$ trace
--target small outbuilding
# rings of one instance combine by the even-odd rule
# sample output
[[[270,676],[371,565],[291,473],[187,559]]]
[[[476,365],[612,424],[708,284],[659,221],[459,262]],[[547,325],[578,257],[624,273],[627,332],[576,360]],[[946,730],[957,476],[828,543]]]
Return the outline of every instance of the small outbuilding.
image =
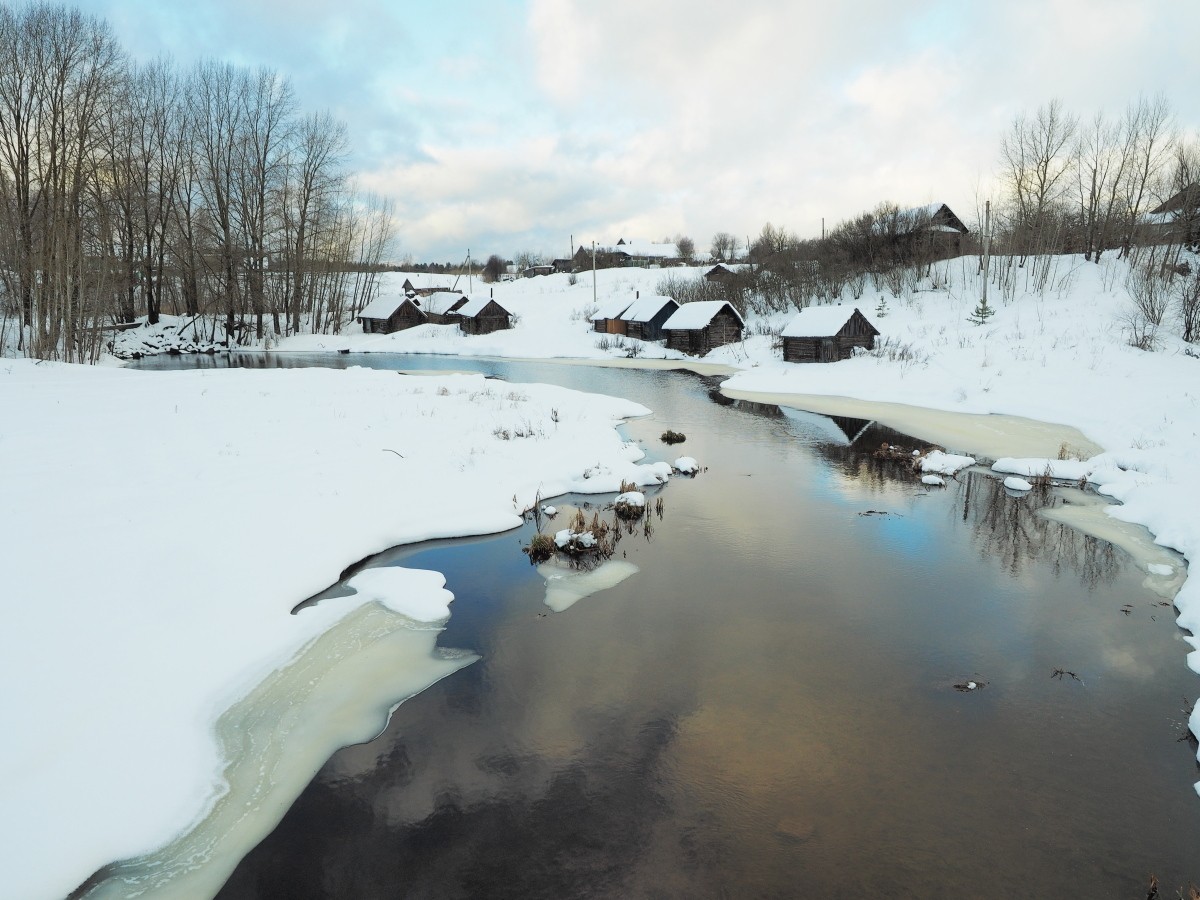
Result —
[[[856,346],[869,350],[874,348],[876,336],[880,333],[856,307],[851,310],[840,306],[807,307],[799,312],[782,331],[784,361],[797,363],[810,362],[833,362],[850,358]]]
[[[683,304],[662,326],[668,348],[691,354],[703,355],[715,348],[742,340],[745,324],[741,316],[731,304],[725,301],[700,301]]]
[[[423,309],[429,322],[433,324],[457,324],[459,316],[459,311],[468,301],[467,295],[454,291],[438,291],[416,301]]]
[[[601,304],[596,313],[592,316],[593,330],[598,333],[615,334],[627,334],[627,323],[620,317],[635,302],[636,298],[630,298],[626,296],[608,300]]]
[[[618,316],[619,320],[626,324],[625,332],[629,337],[647,341],[657,341],[663,338],[663,325],[681,307],[674,299],[667,296],[657,295],[638,299]]]
[[[491,297],[487,295],[469,298],[457,311],[459,328],[465,333],[475,335],[487,334],[499,330],[506,330],[512,327],[512,315]]]
[[[418,273],[407,276],[403,284],[403,289],[408,295],[427,296],[440,291],[451,291],[451,286],[447,283],[448,279],[444,276],[424,273]]]
[[[394,295],[379,297],[367,304],[356,317],[365,334],[385,334],[403,330],[423,324],[427,321],[426,316],[410,297],[404,296],[398,297]]]
[[[733,279],[736,273],[734,269],[730,266],[722,263],[718,263],[704,272],[704,277],[707,282],[712,283],[724,283]]]

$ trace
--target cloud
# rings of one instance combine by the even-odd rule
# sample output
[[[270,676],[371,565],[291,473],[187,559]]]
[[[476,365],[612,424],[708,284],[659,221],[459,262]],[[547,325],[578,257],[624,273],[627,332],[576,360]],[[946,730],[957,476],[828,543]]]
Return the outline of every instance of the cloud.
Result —
[[[1190,39],[1200,25],[1200,5],[1154,0],[1130,6],[1112,0],[1016,0],[1002,4],[966,4],[941,0],[868,0],[854,4],[750,0],[716,11],[683,1],[585,3],[580,0],[470,1],[401,10],[382,0],[347,0],[332,7],[320,0],[219,0],[193,8],[138,0],[85,0],[87,10],[110,18],[126,46],[143,57],[166,51],[185,61],[204,55],[275,67],[292,78],[304,109],[328,108],[347,122],[361,179],[404,209],[401,249],[419,258],[456,256],[465,245],[503,253],[534,247],[558,253],[572,233],[600,240],[688,233],[703,247],[713,232],[754,233],[768,220],[807,236],[887,199],[905,205],[941,200],[971,219],[977,186],[988,190],[1001,136],[1016,115],[1055,97],[1085,118],[1101,107],[1116,115],[1140,94],[1166,93],[1185,128],[1200,125],[1200,95],[1185,89],[1200,73]]]

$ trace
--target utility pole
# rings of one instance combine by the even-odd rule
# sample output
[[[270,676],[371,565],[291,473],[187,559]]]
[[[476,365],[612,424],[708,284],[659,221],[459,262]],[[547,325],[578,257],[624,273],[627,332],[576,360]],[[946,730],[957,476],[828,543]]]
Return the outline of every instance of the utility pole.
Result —
[[[471,253],[468,247],[467,257],[468,279],[469,288],[468,293],[473,293],[473,274],[471,260]]]
[[[595,242],[593,239],[592,244],[593,270],[593,304],[598,306],[597,296],[596,273],[596,255]]]
[[[983,274],[982,297],[982,303],[985,307],[987,303],[988,276],[990,257],[990,200],[985,201],[985,217],[984,232],[983,255]]]

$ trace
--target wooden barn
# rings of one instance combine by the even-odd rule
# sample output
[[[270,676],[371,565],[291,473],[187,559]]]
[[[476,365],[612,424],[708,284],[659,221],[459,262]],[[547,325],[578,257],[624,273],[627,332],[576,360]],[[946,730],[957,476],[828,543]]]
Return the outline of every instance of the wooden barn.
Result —
[[[699,301],[682,305],[661,327],[667,339],[666,347],[687,353],[702,355],[720,346],[742,340],[745,326],[742,317],[732,305],[724,301]]]
[[[479,296],[471,298],[457,310],[459,327],[465,333],[475,335],[487,334],[499,330],[506,330],[512,327],[511,314],[490,296]]]
[[[411,298],[407,297],[386,296],[377,298],[363,308],[356,317],[364,332],[370,334],[385,334],[403,330],[423,324],[427,321],[426,316]]]
[[[658,295],[638,299],[619,315],[619,320],[626,324],[625,332],[629,337],[647,341],[657,341],[663,338],[663,325],[681,306],[671,297]]]
[[[451,286],[446,282],[453,280],[442,275],[419,273],[407,276],[403,284],[403,289],[408,295],[428,296],[436,292],[445,291],[451,291]]]
[[[850,310],[841,306],[808,307],[798,313],[782,331],[784,361],[797,363],[812,362],[833,362],[850,358],[855,347],[873,349],[878,331],[857,308]]]
[[[598,333],[615,334],[627,334],[627,322],[621,319],[622,314],[636,301],[636,294],[634,299],[626,297],[611,299],[602,303],[592,318],[593,330]]]
[[[416,301],[422,307],[429,322],[435,324],[457,324],[459,316],[459,310],[468,302],[468,298],[459,292],[447,291],[438,291]]]
[[[704,273],[704,277],[707,282],[714,283],[722,283],[730,281],[735,276],[735,271],[725,264],[719,263],[710,268]]]

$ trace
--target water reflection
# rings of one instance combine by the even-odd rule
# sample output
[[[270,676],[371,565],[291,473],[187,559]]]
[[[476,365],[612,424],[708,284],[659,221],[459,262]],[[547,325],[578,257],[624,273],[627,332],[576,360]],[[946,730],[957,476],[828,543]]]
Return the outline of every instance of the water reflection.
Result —
[[[1179,698],[1196,693],[1177,631],[1165,616],[1156,620],[1140,579],[1111,548],[1039,517],[1030,498],[1014,500],[983,472],[964,472],[944,489],[928,490],[898,461],[873,456],[881,443],[905,446],[905,440],[870,423],[802,424],[775,408],[713,403],[703,378],[483,362],[486,372],[629,396],[656,411],[626,428],[653,455],[679,454],[657,441],[667,426],[688,434],[683,450],[709,469],[695,480],[673,480],[663,492],[672,514],[653,539],[621,542],[638,574],[558,615],[543,616],[544,581],[519,551],[531,531],[398,550],[385,560],[444,571],[457,598],[442,642],[475,651],[481,660],[402,705],[380,739],[336,753],[276,829],[235,871],[223,897],[693,897],[898,896],[917,897],[1144,896],[1150,871],[1171,891],[1194,877],[1200,813],[1191,785],[1195,762],[1179,738]],[[960,694],[952,686],[977,675],[988,689]],[[1055,667],[1079,672],[1082,682],[1052,679]],[[395,367],[431,368],[407,359]]]

